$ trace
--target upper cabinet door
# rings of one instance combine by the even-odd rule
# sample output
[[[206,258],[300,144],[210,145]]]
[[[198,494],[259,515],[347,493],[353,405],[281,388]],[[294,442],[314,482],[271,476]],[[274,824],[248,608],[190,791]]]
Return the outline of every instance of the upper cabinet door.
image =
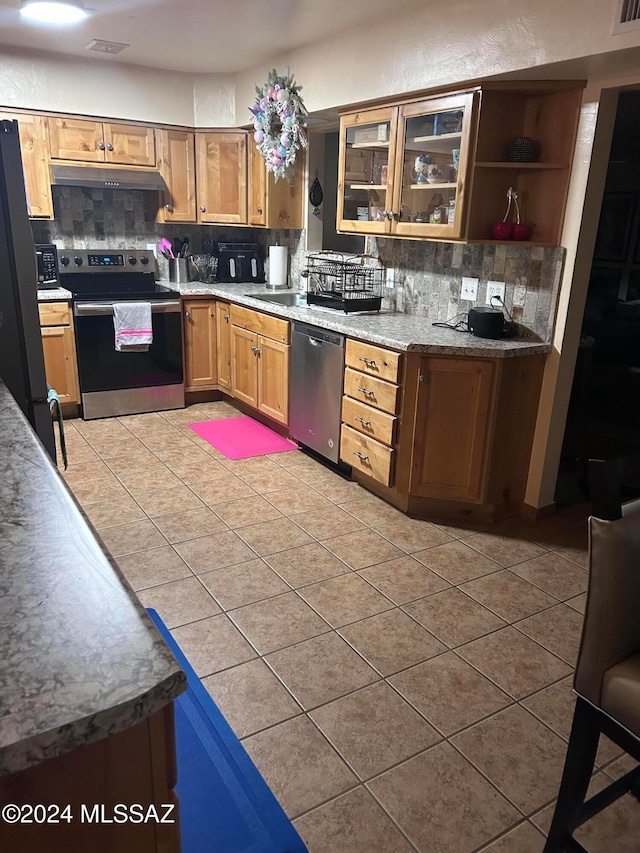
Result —
[[[131,125],[104,123],[103,128],[103,139],[105,146],[105,162],[126,165],[147,166],[156,166],[155,137],[153,128]]]
[[[391,234],[409,237],[425,236],[447,240],[463,237],[465,221],[465,205],[471,133],[475,120],[474,109],[474,93],[468,92],[406,105],[400,108],[398,126]]]
[[[103,136],[103,123],[71,118],[58,118],[48,117],[50,155],[52,159],[58,159],[91,162],[104,162],[106,146]]]
[[[196,137],[196,157],[198,212],[198,221],[205,223],[224,223],[247,224],[247,134],[243,132],[197,132]]]
[[[345,232],[359,232],[373,234],[384,234],[390,232],[393,192],[397,108],[374,109],[341,116],[338,177],[337,230]]]
[[[265,226],[267,222],[267,171],[265,161],[255,144],[249,139],[248,160],[249,170],[248,203],[248,224],[258,226]]]
[[[46,119],[41,116],[29,114],[16,114],[0,112],[0,120],[18,120],[21,151],[24,173],[28,212],[31,218],[53,219],[53,207],[51,185],[49,173],[46,133]]]
[[[196,222],[195,171],[195,146],[194,133],[188,130],[156,130],[159,165],[159,169],[167,186],[167,192],[163,194],[158,220],[164,222]]]

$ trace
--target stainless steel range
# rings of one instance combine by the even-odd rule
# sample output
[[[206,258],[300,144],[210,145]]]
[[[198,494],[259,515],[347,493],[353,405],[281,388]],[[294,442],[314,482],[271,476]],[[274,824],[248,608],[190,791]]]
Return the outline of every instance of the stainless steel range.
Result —
[[[154,254],[146,251],[61,250],[60,255],[60,286],[72,292],[79,377],[83,418],[88,419],[184,407],[181,306],[179,293],[156,283]],[[122,352],[115,349],[114,304],[131,301],[151,303],[153,340],[147,351]]]

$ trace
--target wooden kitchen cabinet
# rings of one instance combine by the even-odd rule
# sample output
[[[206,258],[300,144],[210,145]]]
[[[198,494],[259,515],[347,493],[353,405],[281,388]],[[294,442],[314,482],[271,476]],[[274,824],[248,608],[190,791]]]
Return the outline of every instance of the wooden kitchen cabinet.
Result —
[[[247,134],[243,132],[212,132],[196,132],[196,171],[198,223],[214,223],[247,224]]]
[[[48,117],[48,125],[50,157],[55,159],[97,163],[109,163],[123,165],[146,166],[154,167],[156,163],[155,146],[155,133],[153,128],[135,125],[98,122],[70,117]]]
[[[468,153],[475,121],[477,93],[470,91],[424,100],[414,103],[346,114],[341,117],[338,198],[338,230],[404,237],[427,237],[450,240],[460,238],[463,230]],[[416,173],[417,158],[422,158],[420,175]]]
[[[411,495],[447,500],[478,501],[482,496],[482,488],[486,479],[487,456],[489,447],[488,434],[492,409],[495,366],[494,362],[475,358],[425,357],[420,360],[415,423],[420,425],[420,436],[416,435],[416,442],[409,487]]]
[[[345,351],[345,371],[340,458],[351,466],[355,480],[410,515],[492,520],[520,513],[523,504],[545,356],[533,355],[502,358],[466,357],[396,352],[348,338]]]
[[[341,460],[352,466],[354,471],[358,471],[388,488],[393,482],[396,451],[397,413],[401,392],[403,358],[400,353],[370,344],[347,338],[345,353],[344,395],[342,403],[340,454]]]
[[[291,181],[282,178],[276,182],[273,173],[267,171],[264,159],[249,135],[248,140],[248,225],[271,228],[303,228],[303,218],[304,157],[302,150],[298,154],[295,165],[295,171]]]
[[[19,125],[19,133],[28,209],[30,218],[52,219],[54,215],[50,176],[49,175],[46,119],[42,116],[34,114],[23,114],[0,111],[0,120],[17,120]]]
[[[214,300],[194,300],[184,300],[183,307],[185,357],[185,391],[209,390],[217,386],[216,304]]]
[[[156,221],[165,222],[195,223],[197,219],[195,181],[195,132],[176,129],[157,129],[156,134],[156,145],[158,153],[159,170],[167,186],[167,191],[161,194],[161,204]]]
[[[231,347],[232,393],[236,398],[281,424],[288,424],[289,384],[289,350],[290,330],[288,322],[236,305],[231,305]]]
[[[218,385],[231,392],[232,386],[232,338],[230,316],[230,305],[226,302],[218,301],[216,308],[217,366],[218,378]]]
[[[72,313],[69,304],[65,302],[50,302],[48,303],[39,303],[39,311],[46,378],[47,382],[57,393],[61,404],[79,404],[80,400],[74,330]]]
[[[453,241],[493,242],[492,225],[503,220],[507,205],[507,190],[511,187],[517,192],[522,222],[530,227],[528,242],[542,245],[559,246],[584,84],[583,80],[485,83],[475,89],[346,113],[341,115],[337,225],[340,232]],[[525,162],[513,159],[519,155],[509,151],[515,139],[529,137],[536,141],[536,160]]]

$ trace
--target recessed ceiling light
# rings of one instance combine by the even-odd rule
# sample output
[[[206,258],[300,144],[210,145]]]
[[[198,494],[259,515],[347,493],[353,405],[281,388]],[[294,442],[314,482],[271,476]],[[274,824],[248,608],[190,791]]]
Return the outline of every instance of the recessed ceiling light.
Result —
[[[23,0],[22,6],[20,10],[21,15],[32,20],[48,23],[61,24],[75,23],[85,18],[88,14],[82,3],[75,0]]]

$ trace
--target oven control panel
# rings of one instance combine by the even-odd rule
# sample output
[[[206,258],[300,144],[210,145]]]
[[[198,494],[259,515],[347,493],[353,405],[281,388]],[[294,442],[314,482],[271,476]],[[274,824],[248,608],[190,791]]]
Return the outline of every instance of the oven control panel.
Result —
[[[109,267],[124,266],[124,255],[120,254],[88,254],[87,260],[90,267],[100,266],[101,267]]]
[[[155,259],[152,252],[141,250],[127,250],[120,252],[115,252],[92,250],[74,250],[67,253],[63,251],[60,255],[61,272],[66,275],[74,272],[111,273],[124,273],[132,271],[155,271]]]

